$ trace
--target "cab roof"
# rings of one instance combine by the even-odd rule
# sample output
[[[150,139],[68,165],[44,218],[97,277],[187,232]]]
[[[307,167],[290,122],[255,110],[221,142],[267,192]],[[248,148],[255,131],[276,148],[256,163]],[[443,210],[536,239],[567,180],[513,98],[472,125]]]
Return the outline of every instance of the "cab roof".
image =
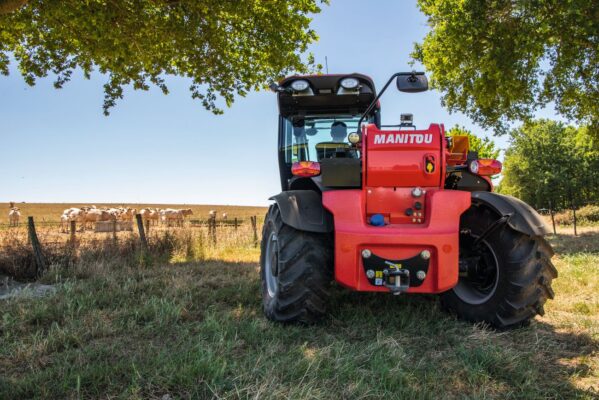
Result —
[[[279,82],[279,86],[285,90],[278,93],[278,99],[279,111],[282,116],[316,114],[349,114],[354,115],[363,113],[376,96],[374,83],[370,77],[357,73],[348,74],[306,75],[296,75],[287,77]],[[341,87],[340,83],[343,78],[356,78],[360,83],[357,90],[346,90]],[[290,85],[297,80],[306,80],[309,84],[309,89],[303,92],[293,92]]]

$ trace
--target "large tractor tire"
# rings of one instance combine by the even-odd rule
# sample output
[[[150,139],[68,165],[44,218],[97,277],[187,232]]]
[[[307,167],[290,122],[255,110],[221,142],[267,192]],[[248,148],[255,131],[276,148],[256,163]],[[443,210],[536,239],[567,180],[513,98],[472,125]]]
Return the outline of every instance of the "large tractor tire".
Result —
[[[511,228],[507,222],[507,218],[503,218],[484,205],[474,205],[462,215],[460,223],[460,276],[458,284],[451,290],[443,294],[441,298],[442,306],[462,319],[474,322],[485,322],[498,329],[507,329],[526,326],[537,314],[544,315],[543,305],[548,299],[553,299],[554,293],[551,287],[551,281],[559,275],[551,262],[553,251],[551,247],[543,238],[538,236],[532,237]]]
[[[264,314],[271,320],[279,322],[291,322],[312,323],[325,314],[333,270],[333,245],[330,235],[297,230],[283,223],[278,205],[274,204],[270,207],[265,220],[261,248],[261,277]]]

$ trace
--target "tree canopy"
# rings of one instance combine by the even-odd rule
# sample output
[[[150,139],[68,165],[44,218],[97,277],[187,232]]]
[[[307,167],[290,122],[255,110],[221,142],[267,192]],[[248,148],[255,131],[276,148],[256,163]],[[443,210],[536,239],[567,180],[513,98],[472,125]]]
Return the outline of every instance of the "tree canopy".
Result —
[[[495,147],[495,143],[489,138],[485,137],[479,137],[474,134],[470,131],[463,127],[456,125],[446,132],[450,136],[462,135],[463,136],[468,136],[469,143],[469,147],[470,151],[477,152],[480,158],[484,158],[497,159],[501,150]]]
[[[537,208],[547,208],[560,209],[596,201],[599,197],[599,145],[590,134],[587,127],[575,128],[556,121],[545,120],[529,121],[518,129],[512,131],[510,145],[505,154],[503,177],[499,188],[500,192],[516,196]]]
[[[21,73],[28,85],[35,85],[36,79],[50,75],[55,76],[55,87],[60,88],[69,81],[74,71],[80,68],[88,79],[94,70],[107,75],[107,82],[104,86],[105,97],[103,106],[105,114],[123,97],[123,87],[131,84],[135,89],[148,90],[152,84],[169,93],[164,77],[171,75],[189,78],[191,96],[200,100],[205,108],[216,113],[223,112],[217,103],[220,96],[228,107],[234,100],[235,95],[244,95],[249,91],[265,87],[268,81],[292,72],[306,72],[315,67],[311,55],[304,56],[309,44],[317,39],[316,33],[310,29],[311,15],[320,11],[317,0],[245,0],[233,1],[211,0],[71,0],[59,1],[37,0],[0,0],[0,72],[8,76],[11,59],[16,60]]]
[[[538,108],[554,104],[560,114],[577,123],[592,125],[596,131],[599,125],[599,8],[596,1],[580,0],[506,0],[490,1],[468,0],[417,0],[421,11],[427,16],[431,29],[422,42],[416,45],[412,57],[421,62],[430,73],[431,86],[443,92],[442,103],[452,111],[461,111],[485,128],[494,128],[497,133],[505,133],[510,122],[528,120]]]

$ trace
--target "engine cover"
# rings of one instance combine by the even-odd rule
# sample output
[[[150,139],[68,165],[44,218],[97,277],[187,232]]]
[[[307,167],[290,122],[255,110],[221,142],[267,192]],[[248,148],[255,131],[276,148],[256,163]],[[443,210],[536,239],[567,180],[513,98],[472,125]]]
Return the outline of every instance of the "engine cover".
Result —
[[[365,128],[365,171],[367,187],[442,187],[442,170],[444,165],[442,161],[443,133],[439,125],[433,124],[426,130],[379,130],[372,124]]]

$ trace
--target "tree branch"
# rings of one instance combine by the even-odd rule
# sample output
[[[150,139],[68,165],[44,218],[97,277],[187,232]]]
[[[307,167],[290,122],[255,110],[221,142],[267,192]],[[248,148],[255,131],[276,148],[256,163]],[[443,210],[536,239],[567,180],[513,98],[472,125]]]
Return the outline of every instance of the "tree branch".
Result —
[[[9,14],[17,10],[23,6],[27,3],[27,0],[0,0],[0,15]]]

